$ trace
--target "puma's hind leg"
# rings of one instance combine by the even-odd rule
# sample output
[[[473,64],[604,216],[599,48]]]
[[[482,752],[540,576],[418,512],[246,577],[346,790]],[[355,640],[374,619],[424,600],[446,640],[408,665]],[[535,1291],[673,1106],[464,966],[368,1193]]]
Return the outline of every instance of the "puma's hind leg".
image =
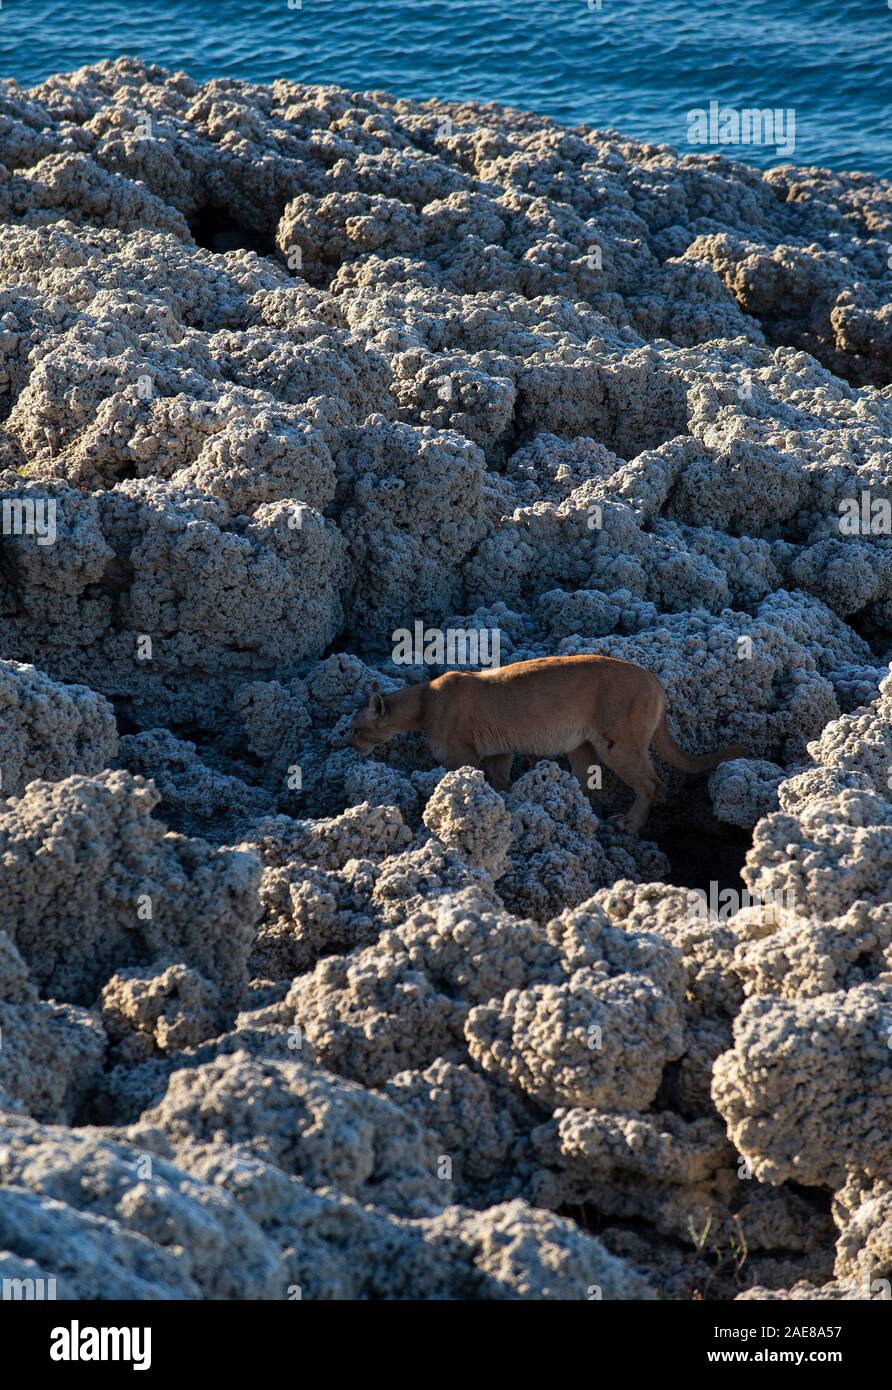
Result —
[[[598,752],[602,760],[635,794],[633,803],[629,811],[618,819],[620,825],[630,834],[638,835],[662,786],[651,761],[647,746],[640,748],[623,747],[618,741],[610,745],[599,740]]]
[[[581,744],[568,754],[571,769],[589,800],[592,800],[592,791],[596,789],[597,784],[593,785],[592,780],[593,774],[599,766],[593,745],[586,741]]]
[[[481,761],[481,765],[489,785],[499,792],[507,792],[511,786],[511,771],[514,754],[508,753],[485,756]]]

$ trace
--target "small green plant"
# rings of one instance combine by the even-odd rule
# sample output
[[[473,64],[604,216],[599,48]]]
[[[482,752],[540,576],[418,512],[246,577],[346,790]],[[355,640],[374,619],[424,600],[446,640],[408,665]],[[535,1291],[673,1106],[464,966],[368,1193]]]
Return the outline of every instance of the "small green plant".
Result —
[[[695,1290],[691,1296],[696,1302],[707,1298],[716,1281],[720,1276],[729,1277],[737,1286],[743,1283],[743,1271],[749,1254],[748,1245],[740,1217],[732,1214],[733,1230],[724,1243],[716,1241],[710,1244],[709,1238],[713,1223],[711,1212],[706,1219],[702,1229],[698,1231],[692,1217],[688,1219],[688,1233],[696,1253],[711,1264],[702,1288]]]

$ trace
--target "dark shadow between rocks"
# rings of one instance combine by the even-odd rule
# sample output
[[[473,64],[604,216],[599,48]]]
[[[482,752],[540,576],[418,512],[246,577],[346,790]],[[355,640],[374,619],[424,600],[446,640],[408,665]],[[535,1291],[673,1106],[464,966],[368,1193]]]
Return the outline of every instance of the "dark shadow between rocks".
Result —
[[[270,234],[261,234],[235,220],[229,210],[213,204],[206,204],[188,220],[189,229],[197,245],[218,254],[236,250],[248,250],[264,256],[274,256],[276,251],[274,236]]]
[[[654,840],[670,862],[669,883],[686,888],[703,890],[709,897],[712,884],[719,895],[727,888],[741,894],[746,890],[741,874],[752,839],[751,833],[732,826],[723,826],[720,831],[689,824],[663,830]]]

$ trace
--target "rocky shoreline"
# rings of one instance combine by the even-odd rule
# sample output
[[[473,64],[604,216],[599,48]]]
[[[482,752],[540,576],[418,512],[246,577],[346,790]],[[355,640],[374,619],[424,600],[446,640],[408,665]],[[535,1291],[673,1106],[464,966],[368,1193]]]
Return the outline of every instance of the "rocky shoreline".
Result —
[[[787,166],[764,173],[717,155],[693,156],[492,106],[421,102],[294,84],[211,83],[121,58],[25,89],[3,82],[0,118],[0,865],[0,1279],[55,1279],[59,1298],[309,1299],[888,1299],[892,1260],[892,186],[869,176]],[[413,734],[362,760],[347,743],[350,717],[373,689],[428,679],[440,669],[395,658],[394,632],[416,626],[468,640],[497,634],[501,661],[594,650],[639,661],[665,682],[674,737],[693,753],[733,740],[753,751],[698,782],[661,766],[664,794],[638,841],[615,828],[627,792],[607,771],[591,805],[566,768],[531,760],[503,797],[472,769],[444,773]]]

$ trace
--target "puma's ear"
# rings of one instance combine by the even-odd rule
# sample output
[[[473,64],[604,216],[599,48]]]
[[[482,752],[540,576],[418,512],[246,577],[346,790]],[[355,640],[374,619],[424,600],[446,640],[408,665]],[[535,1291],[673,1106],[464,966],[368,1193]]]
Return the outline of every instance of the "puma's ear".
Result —
[[[369,700],[369,711],[374,715],[379,718],[383,717],[387,711],[386,703],[380,692],[380,687],[377,681],[373,685]]]

